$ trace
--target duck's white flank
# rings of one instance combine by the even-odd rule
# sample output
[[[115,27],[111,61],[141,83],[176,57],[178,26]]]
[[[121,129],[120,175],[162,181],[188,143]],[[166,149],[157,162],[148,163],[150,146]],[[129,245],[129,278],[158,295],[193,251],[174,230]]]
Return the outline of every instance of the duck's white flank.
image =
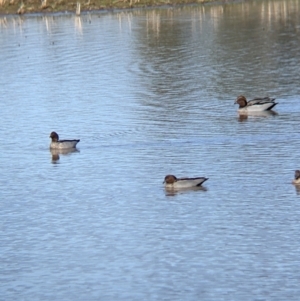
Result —
[[[187,188],[198,187],[202,185],[208,178],[203,177],[187,178],[177,178],[176,176],[172,175],[167,175],[164,180],[165,187],[168,188],[174,188],[178,189]]]
[[[59,140],[59,137],[57,133],[55,132],[51,132],[50,137],[52,140],[50,144],[50,149],[67,149],[76,148],[77,143],[81,140],[77,139],[71,140]]]

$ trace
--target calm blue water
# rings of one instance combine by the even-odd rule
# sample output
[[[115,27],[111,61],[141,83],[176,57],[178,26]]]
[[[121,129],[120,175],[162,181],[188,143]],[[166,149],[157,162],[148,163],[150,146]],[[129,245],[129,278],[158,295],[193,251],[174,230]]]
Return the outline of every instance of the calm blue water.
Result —
[[[300,189],[291,184],[295,169],[300,169],[300,88],[299,84],[300,48],[300,0],[284,0],[280,1],[249,1],[240,3],[87,14],[79,18],[71,15],[0,17],[0,129],[0,300],[227,300],[284,300],[295,301],[299,299],[300,231]],[[249,98],[266,95],[277,98],[276,115],[239,117],[234,101],[240,93]],[[170,173],[179,176],[204,176],[209,178],[203,189],[171,192],[165,190],[162,183],[165,175]],[[65,154],[51,154],[49,133],[56,130],[62,139],[80,139],[78,151]]]

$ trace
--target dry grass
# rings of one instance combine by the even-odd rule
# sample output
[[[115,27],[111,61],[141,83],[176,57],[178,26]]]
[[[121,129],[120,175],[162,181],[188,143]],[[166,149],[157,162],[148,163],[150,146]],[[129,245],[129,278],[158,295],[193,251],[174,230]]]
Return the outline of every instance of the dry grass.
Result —
[[[76,12],[77,2],[80,3],[81,12],[95,10],[111,9],[115,8],[118,9],[138,7],[143,7],[165,5],[167,4],[172,5],[179,4],[196,3],[203,2],[203,0],[82,0],[78,1],[60,0],[0,0],[0,14],[14,14],[18,13],[20,14],[27,13],[42,12],[47,13],[65,11]],[[210,2],[215,0],[204,0],[204,2]]]

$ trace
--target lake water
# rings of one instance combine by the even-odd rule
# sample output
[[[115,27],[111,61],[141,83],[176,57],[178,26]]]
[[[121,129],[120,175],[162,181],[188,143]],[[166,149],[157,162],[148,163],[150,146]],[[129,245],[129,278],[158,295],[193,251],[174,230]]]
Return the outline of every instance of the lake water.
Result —
[[[273,1],[252,1],[210,5],[109,12],[97,12],[76,17],[69,14],[55,15],[9,16],[0,18],[0,129],[0,169],[0,300],[208,300],[279,300],[300,300],[300,262],[300,189],[291,184],[295,169],[300,169],[300,0]],[[276,97],[275,115],[239,117],[234,101],[240,93],[251,99],[256,96]],[[166,191],[162,183],[165,175],[170,173],[179,176],[204,176],[209,178],[202,190]],[[66,154],[51,154],[49,134],[55,129],[62,139],[81,138],[77,151]]]

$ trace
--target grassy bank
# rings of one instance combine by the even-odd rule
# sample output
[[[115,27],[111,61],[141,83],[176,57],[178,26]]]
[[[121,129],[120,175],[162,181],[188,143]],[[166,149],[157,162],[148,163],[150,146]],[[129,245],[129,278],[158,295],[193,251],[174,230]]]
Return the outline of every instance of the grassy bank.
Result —
[[[40,13],[63,12],[67,11],[75,13],[78,7],[78,3],[80,3],[80,11],[82,12],[86,11],[99,10],[120,9],[131,8],[139,8],[152,6],[185,4],[211,2],[215,0],[74,0],[76,1],[63,0],[0,0],[0,14],[13,14],[36,13]]]

